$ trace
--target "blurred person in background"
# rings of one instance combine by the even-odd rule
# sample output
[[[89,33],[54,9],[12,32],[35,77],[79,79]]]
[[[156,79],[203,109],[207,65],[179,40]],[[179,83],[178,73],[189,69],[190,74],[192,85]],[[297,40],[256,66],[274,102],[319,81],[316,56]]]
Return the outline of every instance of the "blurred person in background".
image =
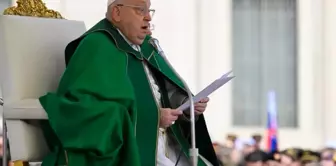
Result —
[[[280,164],[286,166],[286,165],[291,166],[299,166],[301,165],[301,161],[300,161],[302,154],[302,150],[297,148],[289,148],[291,149],[287,149],[281,152],[280,160]]]
[[[268,158],[267,165],[270,166],[279,166],[280,164],[280,160],[281,154],[278,152],[270,152],[272,153],[268,153]]]
[[[223,145],[219,144],[221,143],[213,143],[213,145],[216,155],[218,159],[219,164],[222,166],[229,164],[230,165],[229,163],[231,163],[231,159],[230,154],[232,150],[231,148],[228,148]]]
[[[333,164],[332,164],[333,166],[336,166],[336,152],[334,152],[334,154],[333,154],[333,160],[332,160],[333,161]],[[331,165],[331,164],[330,164]]]
[[[225,166],[235,166],[240,162],[241,156],[241,155],[238,149],[234,148],[230,148],[215,142],[216,143],[213,143],[214,148],[218,159],[220,163],[221,164]]]
[[[303,150],[300,160],[301,160],[301,164],[304,166],[309,165],[319,165],[320,161],[321,161],[320,158],[320,153],[313,151],[309,150],[305,150],[304,152]]]
[[[239,160],[240,160],[239,163],[240,166],[244,166],[245,164],[245,160],[244,160],[246,156],[255,151],[256,151],[255,143],[254,139],[250,138],[246,139],[238,139],[236,142],[236,146],[239,151],[240,149],[241,154]]]
[[[256,150],[246,155],[244,159],[245,159],[245,166],[265,166],[269,165],[267,163],[268,158],[267,160],[267,154],[264,152],[260,150]]]
[[[257,150],[256,147],[256,143],[254,139],[253,138],[249,138],[242,141],[243,146],[242,149],[242,151],[243,155],[245,156],[250,153],[256,150]]]
[[[255,142],[255,145],[256,149],[260,149],[260,145],[262,140],[262,135],[258,134],[253,134],[252,137]]]
[[[284,166],[282,165],[277,161],[273,160],[268,160],[266,165],[269,166]]]
[[[334,164],[334,159],[333,161],[334,157],[335,151],[333,148],[326,148],[322,149],[320,156],[321,156],[321,163],[320,161],[321,166],[333,166]]]
[[[224,146],[230,148],[235,148],[236,140],[237,140],[237,136],[234,134],[228,134],[225,141]]]
[[[310,163],[304,165],[306,166],[319,166],[321,165],[317,162],[314,162]]]
[[[215,142],[213,143],[213,147],[215,151],[218,161],[220,165],[221,166],[225,165],[222,163],[225,161],[221,161],[227,159],[226,156],[227,158],[226,154],[223,153],[223,152],[226,147],[225,147],[219,143]]]

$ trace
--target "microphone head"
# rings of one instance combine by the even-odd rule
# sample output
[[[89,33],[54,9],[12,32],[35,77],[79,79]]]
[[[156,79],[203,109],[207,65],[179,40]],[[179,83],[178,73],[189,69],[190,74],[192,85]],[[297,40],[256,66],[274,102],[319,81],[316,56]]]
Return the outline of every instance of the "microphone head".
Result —
[[[155,38],[150,38],[148,42],[149,43],[154,46],[155,45],[159,44],[158,43],[158,40]]]
[[[156,38],[152,38],[148,40],[149,44],[151,44],[161,56],[165,58],[165,55],[162,49],[159,44],[159,42]]]
[[[161,49],[159,45],[159,41],[155,38],[150,38],[148,42],[150,44],[156,49],[159,51],[161,51]]]

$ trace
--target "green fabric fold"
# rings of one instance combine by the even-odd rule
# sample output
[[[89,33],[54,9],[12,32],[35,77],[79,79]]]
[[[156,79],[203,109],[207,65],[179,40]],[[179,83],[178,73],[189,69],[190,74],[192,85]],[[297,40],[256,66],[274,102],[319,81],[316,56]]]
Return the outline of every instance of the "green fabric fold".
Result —
[[[110,46],[110,39],[102,33],[96,32],[84,38],[79,45],[70,62],[61,80],[57,93],[50,93],[40,98],[40,102],[48,114],[50,127],[58,138],[62,148],[66,152],[65,160],[69,166],[113,166],[120,165],[135,166],[140,165],[140,159],[135,134],[136,119],[135,96],[132,85],[127,75],[127,56],[114,56],[119,50]],[[43,165],[49,166],[56,165],[58,161],[44,161]]]

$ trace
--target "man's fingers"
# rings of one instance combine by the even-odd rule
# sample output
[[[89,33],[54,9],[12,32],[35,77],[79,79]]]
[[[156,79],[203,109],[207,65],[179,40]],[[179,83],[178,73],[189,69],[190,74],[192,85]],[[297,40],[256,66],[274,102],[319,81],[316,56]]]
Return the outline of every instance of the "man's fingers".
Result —
[[[178,118],[178,116],[171,116],[170,120],[172,121],[176,121]]]
[[[200,100],[202,101],[199,102],[203,103],[207,103],[209,100],[209,98],[207,97]]]
[[[204,112],[205,111],[205,107],[195,107],[195,111],[200,112]]]
[[[199,115],[203,113],[205,111],[200,111],[196,110],[195,113],[197,115]]]
[[[168,108],[162,108],[159,110],[164,111],[170,111],[172,109]]]
[[[183,112],[179,110],[170,110],[171,114],[171,115],[176,116],[178,116],[182,114]]]
[[[206,107],[207,105],[207,103],[197,103],[193,106],[198,107]]]

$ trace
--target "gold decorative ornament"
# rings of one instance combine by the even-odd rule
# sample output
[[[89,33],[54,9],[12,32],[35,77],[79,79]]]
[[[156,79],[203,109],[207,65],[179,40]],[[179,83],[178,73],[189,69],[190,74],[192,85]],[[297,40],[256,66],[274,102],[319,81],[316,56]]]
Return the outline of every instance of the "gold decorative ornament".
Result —
[[[64,19],[59,12],[49,9],[46,6],[42,1],[43,0],[19,0],[15,3],[17,3],[17,6],[10,7],[4,10],[3,14],[6,15],[12,15],[25,16],[38,17],[51,18]]]
[[[14,161],[9,164],[11,166],[29,166],[29,163],[24,161]]]

